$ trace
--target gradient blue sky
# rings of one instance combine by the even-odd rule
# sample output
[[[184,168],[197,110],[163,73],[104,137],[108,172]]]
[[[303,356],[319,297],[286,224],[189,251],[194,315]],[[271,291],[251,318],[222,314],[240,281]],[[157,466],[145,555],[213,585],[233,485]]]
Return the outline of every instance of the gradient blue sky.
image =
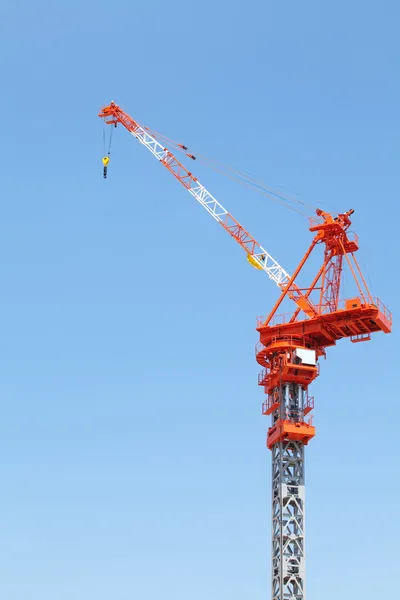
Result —
[[[270,280],[248,267],[242,252],[164,169],[123,130],[116,131],[108,181],[102,181],[102,124],[96,115],[100,106],[113,99],[141,122],[191,145],[194,149],[250,171],[268,181],[293,189],[310,201],[322,200],[343,211],[355,207],[354,225],[362,244],[359,258],[373,290],[395,311],[400,290],[395,275],[398,263],[399,13],[396,2],[209,2],[51,2],[14,1],[1,5],[0,60],[2,77],[0,269],[2,304],[0,355],[0,490],[0,596],[6,600],[188,600],[262,600],[270,596],[270,457],[264,445],[268,421],[260,416],[262,392],[257,386],[255,316],[269,312],[278,294]],[[398,341],[396,333],[357,346],[343,340],[322,365],[322,375],[314,386],[318,435],[307,452],[308,599],[394,598],[390,574],[398,565],[399,426],[396,382]],[[304,218],[195,166],[202,181],[291,272],[311,239]]]

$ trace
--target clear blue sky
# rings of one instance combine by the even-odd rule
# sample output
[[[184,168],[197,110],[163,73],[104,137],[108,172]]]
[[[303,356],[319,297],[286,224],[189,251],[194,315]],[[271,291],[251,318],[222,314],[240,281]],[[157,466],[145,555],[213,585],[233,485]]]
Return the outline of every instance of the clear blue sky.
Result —
[[[374,291],[395,311],[400,288],[395,274],[398,266],[399,57],[398,8],[395,2],[215,2],[52,2],[14,2],[1,6],[0,59],[2,77],[0,269],[2,313],[0,351],[0,506],[0,596],[6,600],[188,600],[263,600],[270,597],[270,456],[264,445],[268,421],[261,417],[262,390],[257,387],[255,316],[269,312],[278,294],[269,279],[248,267],[244,254],[162,167],[123,130],[116,130],[108,181],[102,181],[102,123],[96,116],[100,106],[113,99],[141,122],[210,155],[301,193],[306,200],[322,200],[343,211],[355,207],[354,224],[362,245],[359,257]],[[330,351],[315,387],[317,436],[307,451],[308,599],[394,598],[389,575],[398,565],[399,426],[396,384],[398,339],[396,334],[375,336],[373,343],[354,345],[344,341]],[[306,221],[290,211],[198,167],[202,180],[290,272],[311,240]]]

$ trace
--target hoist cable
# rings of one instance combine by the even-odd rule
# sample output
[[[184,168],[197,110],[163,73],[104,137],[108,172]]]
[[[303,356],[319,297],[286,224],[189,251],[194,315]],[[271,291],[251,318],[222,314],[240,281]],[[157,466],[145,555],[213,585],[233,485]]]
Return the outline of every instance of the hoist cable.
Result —
[[[319,201],[312,203],[304,201],[299,198],[293,198],[291,194],[299,195],[298,194],[281,186],[273,186],[245,171],[238,170],[234,167],[193,151],[193,156],[201,162],[210,168],[234,181],[235,181],[275,201],[279,201],[283,205],[303,216],[308,216],[304,211],[295,207],[296,205],[313,210],[319,205],[324,205],[334,209],[331,205],[325,202]],[[147,127],[143,127],[149,134],[158,139],[163,143],[167,144],[175,150],[183,153],[188,156],[188,147],[175,141],[161,133]],[[278,192],[275,188],[279,188]]]

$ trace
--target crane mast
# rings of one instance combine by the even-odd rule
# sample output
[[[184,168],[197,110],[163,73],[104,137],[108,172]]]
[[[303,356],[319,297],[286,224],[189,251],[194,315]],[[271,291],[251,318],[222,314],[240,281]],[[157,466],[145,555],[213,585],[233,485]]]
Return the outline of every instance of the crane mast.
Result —
[[[335,216],[318,209],[314,218],[310,219],[310,230],[315,237],[291,277],[273,258],[157,138],[157,134],[140,125],[113,102],[101,109],[98,116],[111,126],[122,125],[155,156],[245,251],[252,266],[265,272],[282,291],[270,314],[257,320],[257,330],[260,338],[256,348],[256,360],[263,367],[258,377],[258,384],[264,388],[265,399],[262,405],[262,414],[271,417],[266,443],[272,454],[272,600],[306,600],[305,539],[305,447],[316,434],[311,414],[315,399],[308,394],[309,385],[319,376],[319,358],[325,356],[327,347],[334,346],[339,339],[348,338],[353,342],[368,341],[375,332],[391,333],[392,317],[390,311],[376,298],[371,295],[354,254],[358,249],[358,238],[349,232],[353,210]],[[325,248],[322,263],[310,285],[298,287],[297,280],[314,249],[321,245]],[[346,262],[357,288],[357,295],[345,300],[340,300],[341,273]],[[286,296],[295,302],[296,307],[292,315],[276,315]],[[105,169],[110,160],[102,159]],[[194,159],[188,152],[187,157]]]

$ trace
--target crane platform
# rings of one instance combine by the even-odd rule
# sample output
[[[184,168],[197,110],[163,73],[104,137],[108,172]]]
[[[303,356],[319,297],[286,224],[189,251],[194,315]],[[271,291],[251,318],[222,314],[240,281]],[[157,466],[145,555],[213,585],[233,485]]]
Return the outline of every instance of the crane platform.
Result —
[[[392,314],[379,299],[373,298],[366,302],[360,296],[340,302],[337,311],[321,314],[316,317],[292,322],[292,313],[285,315],[275,315],[268,325],[264,326],[266,319],[261,316],[257,321],[257,330],[260,334],[260,342],[266,348],[275,342],[293,337],[306,337],[319,348],[323,348],[335,345],[337,340],[348,337],[352,342],[365,341],[369,339],[370,334],[380,331],[390,333],[392,329]],[[263,360],[260,364],[264,364]]]

